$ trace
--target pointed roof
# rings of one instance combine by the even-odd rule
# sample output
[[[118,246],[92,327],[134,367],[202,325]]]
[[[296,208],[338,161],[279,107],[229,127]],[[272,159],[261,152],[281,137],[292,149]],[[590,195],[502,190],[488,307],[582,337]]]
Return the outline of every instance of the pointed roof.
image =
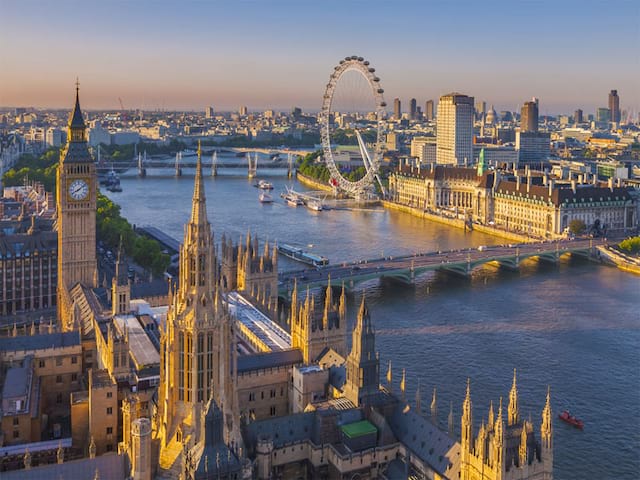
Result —
[[[204,186],[203,188],[202,173],[201,150],[200,142],[198,142],[198,146],[197,161],[192,208],[190,223],[196,225],[200,225],[208,223],[206,208],[206,200]]]
[[[74,110],[70,116],[69,127],[72,128],[78,128],[85,129],[85,124],[84,120],[80,106],[79,97],[79,81],[76,81],[76,97]]]

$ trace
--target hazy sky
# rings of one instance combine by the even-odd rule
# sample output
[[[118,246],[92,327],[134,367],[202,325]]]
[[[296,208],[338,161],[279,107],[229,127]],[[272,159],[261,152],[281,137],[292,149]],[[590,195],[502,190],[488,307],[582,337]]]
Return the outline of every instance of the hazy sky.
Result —
[[[173,1],[133,0],[128,1],[0,0],[0,106],[69,107],[72,103],[75,78],[79,76],[84,109],[117,108],[119,96],[127,108],[203,109],[208,104],[219,110],[237,109],[242,104],[251,109],[288,109],[295,104],[311,111],[319,108],[327,79],[336,63],[346,55],[363,55],[377,70],[389,104],[399,96],[405,105],[412,96],[423,106],[425,100],[456,90],[495,105],[496,110],[514,109],[533,96],[539,97],[541,113],[573,112],[578,107],[590,114],[597,106],[606,106],[609,89],[618,89],[622,108],[640,109],[640,0],[515,0],[491,1],[419,0],[356,1],[338,0]]]

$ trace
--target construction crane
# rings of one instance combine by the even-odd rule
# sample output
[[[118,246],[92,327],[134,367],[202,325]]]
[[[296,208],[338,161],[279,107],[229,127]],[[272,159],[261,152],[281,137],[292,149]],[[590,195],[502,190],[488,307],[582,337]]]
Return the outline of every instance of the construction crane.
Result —
[[[119,96],[118,98],[121,109],[121,119],[123,122],[127,122],[128,121],[128,117],[123,105],[122,99]]]

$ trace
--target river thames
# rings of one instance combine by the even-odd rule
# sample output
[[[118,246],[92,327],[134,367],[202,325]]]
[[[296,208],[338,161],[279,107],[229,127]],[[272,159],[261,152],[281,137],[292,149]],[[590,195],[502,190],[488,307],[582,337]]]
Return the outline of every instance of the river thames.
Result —
[[[423,409],[429,407],[433,387],[437,388],[439,422],[445,430],[451,401],[458,435],[467,376],[470,380],[476,427],[487,415],[490,399],[496,407],[501,395],[507,403],[514,368],[517,368],[521,415],[533,419],[537,436],[548,384],[551,388],[554,420],[554,473],[556,479],[637,479],[640,471],[640,334],[640,277],[569,257],[556,266],[529,261],[517,273],[486,267],[467,279],[440,274],[428,274],[412,287],[376,282],[363,285],[377,334],[376,340],[381,359],[381,379],[383,383],[388,361],[392,359],[395,389],[397,393],[402,370],[406,367],[407,395],[413,406],[416,388],[421,385]],[[381,208],[366,210],[337,210],[317,212],[286,206],[278,195],[288,184],[299,190],[306,189],[274,171],[258,174],[274,183],[274,205],[259,204],[258,191],[239,169],[205,178],[208,214],[218,242],[223,232],[236,241],[250,229],[259,239],[293,244],[329,258],[331,263],[428,251],[474,247],[509,242],[499,238],[460,230]],[[176,180],[167,169],[163,178],[154,170],[148,178],[122,177],[123,193],[106,193],[122,207],[122,213],[133,225],[153,225],[180,240],[190,212],[194,172],[185,170],[185,176]],[[567,408],[585,421],[585,431],[579,431],[559,421],[556,414]],[[353,323],[361,293],[349,296],[349,321]],[[279,262],[280,270],[302,267],[289,260]]]

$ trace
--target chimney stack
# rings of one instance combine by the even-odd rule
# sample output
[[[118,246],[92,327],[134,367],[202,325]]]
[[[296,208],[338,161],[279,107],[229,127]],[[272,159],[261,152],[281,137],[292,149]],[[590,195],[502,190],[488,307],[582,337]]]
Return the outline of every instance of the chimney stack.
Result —
[[[554,186],[554,180],[552,179],[550,179],[548,183],[549,195],[549,197],[551,197],[553,192]]]
[[[571,180],[571,188],[574,194],[576,194],[577,188],[577,181],[575,180]]]
[[[613,179],[611,176],[608,180],[608,187],[611,192],[613,192]]]

